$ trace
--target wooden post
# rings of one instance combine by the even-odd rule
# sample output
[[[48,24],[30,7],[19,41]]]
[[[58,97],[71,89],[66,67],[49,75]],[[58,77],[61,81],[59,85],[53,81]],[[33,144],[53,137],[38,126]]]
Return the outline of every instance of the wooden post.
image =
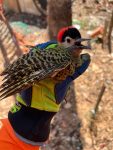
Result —
[[[102,48],[105,49],[107,44],[107,34],[108,24],[108,20],[106,18],[104,28],[103,39],[102,44]]]
[[[19,13],[21,13],[22,12],[19,0],[16,0]]]
[[[89,124],[90,131],[93,131],[94,123],[94,121],[96,117],[96,115],[98,111],[99,105],[102,99],[102,97],[104,93],[106,88],[105,83],[103,83],[101,90],[98,96],[97,101],[94,107],[93,112],[90,119],[90,126]]]
[[[72,24],[72,1],[70,0],[48,0],[47,13],[49,14],[47,14],[48,30],[49,35],[50,39],[54,40],[55,39],[56,41],[56,37],[58,32],[62,27],[71,26]]]
[[[112,53],[112,48],[111,35],[113,27],[113,10],[112,12],[109,26],[108,37],[108,47],[109,53]]]

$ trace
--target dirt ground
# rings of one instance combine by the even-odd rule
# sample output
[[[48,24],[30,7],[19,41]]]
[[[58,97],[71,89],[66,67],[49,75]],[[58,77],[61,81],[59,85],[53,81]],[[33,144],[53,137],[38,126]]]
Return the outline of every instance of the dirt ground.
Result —
[[[67,103],[64,101],[61,109],[52,122],[51,129],[51,133],[49,143],[46,147],[42,148],[44,150],[84,150],[113,150],[113,103],[112,99],[113,83],[113,53],[109,54],[107,48],[102,50],[102,44],[96,42],[93,38],[92,43],[92,50],[87,52],[91,55],[91,63],[89,67],[85,73],[77,79],[73,83],[69,92],[67,96]],[[107,0],[101,0],[99,4],[95,4],[93,0],[87,0],[87,3],[83,4],[80,0],[76,0],[73,4],[73,24],[76,25],[77,21],[75,20],[80,20],[79,25],[81,33],[85,36],[89,36],[87,32],[101,25],[104,25],[105,18],[109,16],[110,12],[109,11],[113,9],[113,5],[110,3],[108,6]],[[0,102],[0,118],[4,118],[7,117],[7,113],[9,109],[14,103],[14,96]],[[92,123],[91,117],[94,111],[95,106],[97,103],[98,96],[103,85],[104,84],[106,88],[99,106],[95,119],[91,125],[91,121]],[[0,64],[2,69],[2,55],[0,55]],[[44,32],[39,27],[36,32]],[[90,127],[93,127],[91,132]],[[33,30],[37,29],[33,27]],[[82,52],[86,53],[87,51]],[[112,40],[113,42],[113,35]],[[101,35],[98,36],[101,37]]]

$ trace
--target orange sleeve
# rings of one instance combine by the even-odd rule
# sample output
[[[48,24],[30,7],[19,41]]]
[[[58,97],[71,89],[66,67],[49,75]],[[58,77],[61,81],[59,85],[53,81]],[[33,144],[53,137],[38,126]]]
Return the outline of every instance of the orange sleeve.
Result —
[[[1,120],[0,121],[0,150],[13,150],[11,149],[18,150],[40,150],[40,147],[36,146],[33,146],[29,144],[27,144],[22,141],[16,137],[14,132],[8,120],[9,119],[3,119]]]

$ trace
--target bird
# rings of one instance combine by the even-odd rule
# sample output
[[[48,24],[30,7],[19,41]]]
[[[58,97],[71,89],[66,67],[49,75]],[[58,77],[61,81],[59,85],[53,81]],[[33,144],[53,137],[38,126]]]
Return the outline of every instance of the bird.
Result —
[[[1,86],[0,87],[0,100],[1,100],[24,90],[28,88],[37,82],[38,82],[48,77],[50,77],[56,73],[64,69],[70,65],[71,65],[73,69],[72,73],[73,73],[76,60],[73,54],[73,52],[77,50],[78,49],[90,49],[90,45],[85,46],[83,45],[79,45],[75,44],[74,42],[74,44],[68,47],[63,45],[58,44],[55,48],[41,49],[37,46],[33,47],[29,52],[29,53],[24,54],[11,64],[8,66],[6,68],[0,75],[3,76],[3,82]],[[86,39],[80,38],[76,40],[76,43],[78,43],[84,41],[90,41],[90,39]]]

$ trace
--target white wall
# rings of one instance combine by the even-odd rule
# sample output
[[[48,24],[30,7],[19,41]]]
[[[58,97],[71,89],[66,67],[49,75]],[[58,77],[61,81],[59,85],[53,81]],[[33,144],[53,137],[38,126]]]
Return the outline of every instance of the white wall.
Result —
[[[32,0],[18,0],[19,1],[22,12],[25,12],[34,14],[38,14],[39,13],[34,4]],[[16,12],[18,12],[17,1],[17,0],[5,0],[5,2],[7,9],[11,9],[15,11]]]

